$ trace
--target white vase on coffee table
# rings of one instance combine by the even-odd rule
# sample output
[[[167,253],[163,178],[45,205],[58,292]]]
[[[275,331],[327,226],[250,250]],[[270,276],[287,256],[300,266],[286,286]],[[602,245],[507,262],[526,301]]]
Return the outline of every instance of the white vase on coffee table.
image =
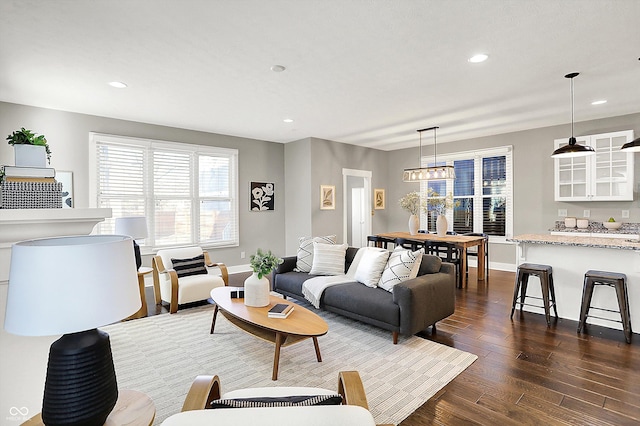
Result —
[[[269,305],[270,283],[266,277],[258,278],[258,274],[255,272],[244,281],[244,303],[246,306],[257,307],[263,307]]]

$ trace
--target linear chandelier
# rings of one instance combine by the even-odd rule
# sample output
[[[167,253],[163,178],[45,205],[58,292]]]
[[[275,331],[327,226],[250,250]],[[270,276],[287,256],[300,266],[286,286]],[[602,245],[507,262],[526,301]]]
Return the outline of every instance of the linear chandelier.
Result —
[[[568,145],[565,145],[555,150],[550,157],[555,158],[568,158],[585,156],[595,154],[595,150],[590,146],[577,144],[577,140],[574,136],[574,98],[573,79],[580,74],[575,72],[565,75],[565,78],[569,78],[571,81],[571,136]]]
[[[403,176],[403,182],[416,182],[430,180],[434,180],[455,179],[455,172],[453,166],[447,165],[437,166],[437,150],[436,131],[439,127],[435,126],[433,127],[417,130],[420,136],[419,167],[404,169]],[[422,132],[434,130],[434,166],[424,168],[421,167],[422,153]]]

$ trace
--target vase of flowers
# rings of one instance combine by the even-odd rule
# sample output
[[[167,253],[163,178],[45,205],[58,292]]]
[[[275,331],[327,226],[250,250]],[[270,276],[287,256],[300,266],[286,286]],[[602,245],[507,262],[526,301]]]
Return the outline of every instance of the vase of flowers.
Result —
[[[259,248],[255,255],[250,255],[250,264],[253,274],[244,281],[244,289],[245,293],[244,302],[246,306],[259,307],[263,307],[269,304],[270,285],[269,281],[266,277],[275,267],[283,262],[283,260],[272,254],[270,250],[265,253]]]
[[[450,191],[444,198],[437,192],[430,188],[428,192],[428,197],[422,204],[422,208],[425,213],[428,214],[436,215],[436,231],[439,236],[445,236],[448,229],[448,222],[446,215],[448,209],[458,207],[460,204],[459,200],[454,202],[452,193]]]
[[[402,209],[406,211],[410,214],[408,226],[409,226],[409,231],[411,235],[417,235],[420,223],[418,215],[419,214],[421,201],[420,200],[420,196],[418,192],[414,191],[407,194],[400,199],[399,203]]]

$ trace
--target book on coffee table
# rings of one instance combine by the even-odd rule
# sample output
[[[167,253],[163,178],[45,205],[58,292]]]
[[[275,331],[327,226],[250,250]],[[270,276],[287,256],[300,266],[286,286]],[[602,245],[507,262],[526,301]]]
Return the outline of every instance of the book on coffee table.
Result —
[[[294,306],[289,304],[275,304],[268,312],[268,317],[273,318],[285,318],[289,316],[294,309]]]

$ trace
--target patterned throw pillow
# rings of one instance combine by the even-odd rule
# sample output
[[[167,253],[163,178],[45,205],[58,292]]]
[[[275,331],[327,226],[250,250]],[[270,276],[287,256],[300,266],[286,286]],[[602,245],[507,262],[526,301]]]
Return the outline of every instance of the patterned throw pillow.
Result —
[[[400,248],[393,251],[391,254],[380,279],[378,286],[390,292],[392,291],[394,285],[399,283],[416,277],[420,266],[424,248],[414,252]]]
[[[186,276],[202,274],[207,274],[208,272],[205,266],[204,259],[204,254],[191,258],[187,259],[176,259],[172,258],[171,261],[173,265],[173,268],[176,272],[179,278]]]
[[[331,236],[315,237],[301,237],[299,240],[300,244],[298,249],[296,266],[293,271],[300,272],[304,272],[309,273],[313,265],[314,249],[313,245],[314,241],[327,244],[336,244],[336,235],[329,235]]]
[[[325,244],[317,242],[313,242],[314,254],[313,263],[310,274],[315,275],[341,275],[345,273],[345,259],[347,244],[343,244],[339,245],[335,244]]]
[[[263,397],[228,399],[223,399],[215,400],[210,403],[210,408],[236,408],[259,407],[305,406],[324,405],[341,405],[342,399],[341,395],[336,395],[297,396]]]
[[[390,255],[389,251],[385,249],[372,247],[363,247],[358,250],[363,250],[363,256],[361,258],[354,276],[355,280],[369,287],[377,287],[379,281],[387,263]]]

